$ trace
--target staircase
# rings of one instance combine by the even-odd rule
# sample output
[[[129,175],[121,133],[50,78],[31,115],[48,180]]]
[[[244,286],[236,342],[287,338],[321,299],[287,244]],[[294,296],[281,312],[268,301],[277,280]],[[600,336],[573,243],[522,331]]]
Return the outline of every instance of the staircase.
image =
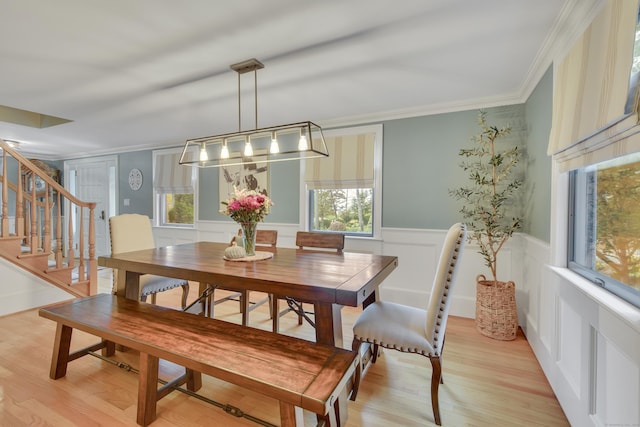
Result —
[[[0,236],[0,256],[74,296],[96,295],[97,291],[97,261],[95,255],[94,202],[81,202],[32,162],[22,156],[0,138],[0,148],[2,152],[0,207],[1,211]]]

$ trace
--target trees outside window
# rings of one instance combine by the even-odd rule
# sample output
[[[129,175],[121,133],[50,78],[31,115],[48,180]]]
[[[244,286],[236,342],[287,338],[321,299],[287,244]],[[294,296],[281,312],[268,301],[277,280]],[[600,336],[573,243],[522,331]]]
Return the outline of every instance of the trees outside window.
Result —
[[[311,228],[316,231],[342,231],[352,234],[372,235],[373,193],[373,188],[335,189],[316,189],[310,191],[312,209]]]
[[[570,174],[571,204],[570,210],[569,263],[570,268],[608,290],[640,308],[640,208],[640,152],[595,165],[575,170]]]

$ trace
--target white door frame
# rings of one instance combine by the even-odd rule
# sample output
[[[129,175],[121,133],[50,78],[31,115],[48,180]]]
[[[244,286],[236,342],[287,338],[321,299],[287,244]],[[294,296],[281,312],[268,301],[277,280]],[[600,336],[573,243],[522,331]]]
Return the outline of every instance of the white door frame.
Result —
[[[64,162],[64,180],[65,188],[71,192],[76,197],[76,188],[70,188],[71,178],[71,172],[86,164],[100,162],[104,162],[107,169],[106,174],[109,177],[108,168],[114,165],[115,169],[115,184],[112,188],[109,183],[105,183],[107,190],[105,193],[107,196],[103,202],[105,207],[105,224],[104,235],[109,236],[108,223],[109,212],[117,215],[118,185],[118,155],[111,155],[109,156],[103,156],[69,160]],[[96,256],[103,255],[108,255],[110,252],[110,241],[107,236],[106,244],[107,246],[107,253],[103,254],[96,253]],[[65,228],[64,239],[68,241],[68,221],[65,221]],[[95,212],[96,218],[100,216],[101,212]]]

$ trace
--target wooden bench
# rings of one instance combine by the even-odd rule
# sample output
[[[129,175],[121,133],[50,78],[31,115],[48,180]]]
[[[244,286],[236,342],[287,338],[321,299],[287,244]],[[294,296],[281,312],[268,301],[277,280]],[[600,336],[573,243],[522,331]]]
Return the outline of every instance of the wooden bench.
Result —
[[[156,402],[177,387],[186,383],[189,390],[196,391],[201,387],[201,372],[273,398],[280,402],[281,426],[303,426],[301,408],[317,414],[318,422],[326,426],[341,426],[346,422],[347,391],[354,387],[352,400],[355,396],[360,372],[358,353],[350,351],[201,316],[107,294],[101,294],[40,309],[40,316],[56,321],[57,327],[50,372],[51,379],[65,377],[68,363],[92,351],[102,350],[104,355],[113,355],[116,344],[140,351],[140,374],[138,392],[137,423],[146,426],[156,419]],[[160,358],[187,368],[185,374],[158,389],[158,368]],[[101,343],[70,353],[71,334],[74,328],[102,338]]]

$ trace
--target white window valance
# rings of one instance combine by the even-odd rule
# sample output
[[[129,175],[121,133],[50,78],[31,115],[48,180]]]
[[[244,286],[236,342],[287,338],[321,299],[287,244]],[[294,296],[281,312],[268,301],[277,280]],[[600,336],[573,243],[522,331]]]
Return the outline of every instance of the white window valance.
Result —
[[[171,193],[175,194],[186,193],[193,193],[193,168],[189,166],[180,165],[179,161],[181,153],[180,152],[156,154],[154,168],[154,186],[157,193]]]
[[[325,140],[329,154],[329,158],[316,158],[308,160],[305,171],[305,182],[309,190],[318,189],[372,188],[374,184],[374,153],[375,133],[364,133],[351,135],[331,137],[326,137]]]
[[[638,13],[638,2],[606,1],[602,9],[555,70],[555,79],[553,101],[552,126],[547,154],[553,155],[562,172],[582,167],[632,152],[637,149],[637,144],[629,140],[630,128],[638,122],[624,118],[625,106],[629,92],[629,82]]]

